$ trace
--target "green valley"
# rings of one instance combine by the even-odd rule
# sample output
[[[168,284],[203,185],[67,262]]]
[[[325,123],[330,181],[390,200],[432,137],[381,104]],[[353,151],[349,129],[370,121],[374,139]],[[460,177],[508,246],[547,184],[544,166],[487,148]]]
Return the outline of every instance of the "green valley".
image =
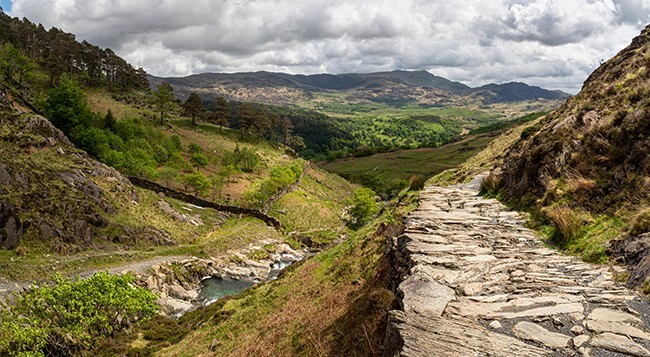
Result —
[[[526,5],[511,5],[507,27],[472,13],[472,24],[485,29],[474,48],[494,48],[495,53],[464,53],[443,38],[465,41],[459,33],[427,34],[452,49],[441,57],[432,49],[421,59],[413,47],[395,46],[413,58],[397,56],[390,45],[404,29],[370,4],[361,9],[350,3],[340,10],[353,17],[371,9],[373,27],[323,10],[318,23],[298,3],[290,21],[280,15],[272,27],[253,9],[261,4],[282,8],[281,2],[215,3],[208,11],[197,2],[195,11],[169,7],[173,0],[155,4],[169,12],[164,27],[153,14],[145,22],[139,8],[110,3],[124,14],[113,13],[97,3],[80,11],[78,2],[54,2],[42,8],[58,20],[87,12],[82,21],[67,24],[92,29],[77,35],[0,12],[0,356],[335,356],[596,355],[650,355],[650,302],[650,71],[650,25],[615,57],[601,63],[575,96],[519,82],[491,83],[494,78],[530,79],[532,83],[559,83],[591,64],[567,62],[572,51],[589,47],[555,27],[523,34]],[[295,74],[267,71],[245,72],[262,58],[274,62],[258,68],[295,69],[307,55],[311,72],[372,46],[372,52],[334,69],[367,68],[369,73]],[[323,30],[327,41],[280,56],[276,49],[305,39]],[[523,72],[518,56],[532,49],[538,73]],[[123,59],[114,51],[88,42],[98,37],[131,54]],[[205,29],[198,24],[203,16],[216,16],[216,7],[227,16]],[[443,78],[421,68],[437,68],[474,86]],[[237,31],[220,31],[232,20],[250,19]],[[127,62],[155,64],[158,77]],[[18,14],[35,5],[13,1],[8,4]],[[224,72],[191,74],[197,68],[223,68]],[[128,26],[116,27],[123,14],[134,15]],[[563,52],[563,63],[549,60],[558,48]],[[163,42],[153,34],[169,25]],[[405,63],[414,70],[383,70]],[[354,25],[337,34],[338,21]],[[201,52],[208,44],[226,52]],[[105,17],[116,23],[95,28]],[[261,50],[250,43],[267,41]],[[509,50],[497,46],[515,41]]]

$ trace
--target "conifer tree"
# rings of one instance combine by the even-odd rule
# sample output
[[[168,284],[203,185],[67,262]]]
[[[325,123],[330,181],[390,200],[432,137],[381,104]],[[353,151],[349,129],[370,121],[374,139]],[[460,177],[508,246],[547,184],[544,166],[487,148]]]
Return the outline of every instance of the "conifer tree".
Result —
[[[192,92],[188,98],[183,105],[184,110],[184,114],[190,116],[192,120],[192,126],[196,125],[196,119],[204,114],[205,110],[202,102],[200,98],[196,93]]]

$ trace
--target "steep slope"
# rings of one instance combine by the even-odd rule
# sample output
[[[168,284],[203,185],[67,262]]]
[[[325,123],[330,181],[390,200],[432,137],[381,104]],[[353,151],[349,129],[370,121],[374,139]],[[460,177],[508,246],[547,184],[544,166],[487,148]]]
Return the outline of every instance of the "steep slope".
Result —
[[[650,75],[650,27],[647,27],[630,45],[600,67],[586,80],[581,91],[558,110],[547,116],[538,127],[531,127],[527,134],[535,134],[513,148],[505,158],[501,177],[504,197],[513,202],[535,208],[555,227],[554,242],[588,258],[583,252],[588,250],[603,251],[605,244],[628,226],[629,234],[643,239],[634,239],[636,246],[626,244],[617,251],[625,255],[621,260],[635,266],[645,256],[648,239],[650,192]],[[646,271],[632,274],[631,284],[639,285],[645,282]],[[601,260],[605,257],[598,253],[590,259]]]
[[[89,249],[104,249],[118,242],[128,245],[136,243],[173,244],[173,240],[166,232],[153,228],[132,229],[116,223],[110,218],[123,209],[114,203],[116,196],[126,197],[128,201],[138,202],[139,198],[135,188],[117,171],[90,158],[86,153],[76,149],[68,139],[44,117],[34,114],[16,112],[4,101],[0,117],[0,206],[4,207],[4,218],[0,219],[5,225],[0,231],[3,248],[12,250],[21,245],[23,252],[30,249],[67,253]],[[12,221],[7,218],[13,215],[23,223],[15,229],[9,229],[7,225]]]

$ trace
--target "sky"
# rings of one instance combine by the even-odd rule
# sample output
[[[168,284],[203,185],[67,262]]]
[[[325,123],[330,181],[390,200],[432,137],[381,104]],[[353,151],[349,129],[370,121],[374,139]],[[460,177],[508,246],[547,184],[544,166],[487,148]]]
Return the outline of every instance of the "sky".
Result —
[[[371,72],[399,69],[422,70],[473,86],[514,81],[576,93],[588,75],[604,60],[610,58],[627,45],[650,21],[650,0],[392,0],[388,1],[340,0],[17,0],[0,0],[3,8],[11,15],[42,23],[47,28],[55,26],[102,47],[109,47],[136,67],[142,67],[149,73],[159,76],[179,76],[207,72],[275,71],[297,74]]]

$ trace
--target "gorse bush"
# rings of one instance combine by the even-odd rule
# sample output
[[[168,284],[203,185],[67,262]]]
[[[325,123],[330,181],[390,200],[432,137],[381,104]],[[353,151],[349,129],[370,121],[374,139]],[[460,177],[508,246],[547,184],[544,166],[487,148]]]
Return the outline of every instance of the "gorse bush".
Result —
[[[109,337],[126,328],[136,321],[154,316],[157,311],[156,296],[147,290],[133,285],[134,277],[130,275],[116,276],[102,272],[93,274],[89,279],[66,279],[58,275],[54,278],[54,285],[36,288],[19,298],[15,306],[0,313],[0,355],[20,356],[77,355],[80,351],[93,348],[99,338]]]

